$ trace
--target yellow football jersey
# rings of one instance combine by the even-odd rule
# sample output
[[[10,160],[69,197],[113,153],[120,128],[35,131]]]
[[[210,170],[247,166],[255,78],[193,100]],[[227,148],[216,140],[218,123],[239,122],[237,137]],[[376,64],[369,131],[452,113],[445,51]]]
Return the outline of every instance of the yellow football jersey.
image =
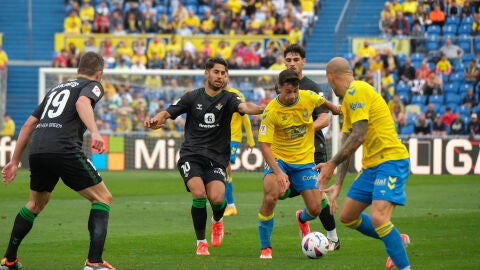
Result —
[[[231,121],[231,141],[240,142],[242,142],[243,137],[242,128],[242,124],[245,128],[247,139],[247,145],[254,145],[253,132],[252,134],[250,119],[249,121],[248,115],[244,115],[242,116],[237,112],[233,114]],[[245,98],[243,94],[238,90],[230,87],[227,91],[237,94],[240,98],[242,102],[245,102]],[[247,122],[248,120],[248,123],[244,123]]]
[[[279,102],[278,97],[269,102],[264,111],[262,118],[258,135],[258,141],[263,142],[270,143],[272,152],[275,157],[291,164],[305,164],[314,162],[314,131],[312,115],[313,109],[320,106],[326,101],[323,97],[312,91],[308,90],[299,90],[297,102],[292,105],[285,105]]]
[[[405,146],[398,137],[394,124],[394,120],[388,107],[381,95],[377,93],[371,85],[362,81],[353,81],[346,92],[342,104],[342,111],[344,116],[344,120],[342,130],[345,133],[351,133],[353,123],[362,120],[368,120],[368,126],[365,140],[363,143],[363,154],[362,165],[364,169],[373,167],[383,162],[391,160],[398,160],[408,158],[409,154]]]

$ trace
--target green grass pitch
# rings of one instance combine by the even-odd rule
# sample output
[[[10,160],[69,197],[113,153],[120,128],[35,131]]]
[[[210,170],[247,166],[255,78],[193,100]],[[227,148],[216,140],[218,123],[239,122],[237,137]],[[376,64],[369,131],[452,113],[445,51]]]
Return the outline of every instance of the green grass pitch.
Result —
[[[210,247],[210,257],[195,256],[195,238],[190,214],[191,196],[186,191],[177,171],[129,171],[124,172],[102,172],[104,180],[114,196],[104,258],[121,270],[155,269],[383,269],[387,255],[380,241],[368,238],[355,231],[345,227],[337,221],[337,229],[341,242],[341,249],[318,260],[307,259],[301,252],[297,226],[294,215],[296,210],[304,206],[300,197],[279,202],[275,212],[275,226],[272,238],[273,246],[273,260],[260,260],[257,213],[262,199],[262,174],[234,172],[235,194],[239,215],[235,217],[225,217],[225,236],[222,245],[216,248]],[[410,235],[412,243],[407,249],[413,269],[480,269],[480,176],[446,176],[411,176],[407,185],[407,205],[396,209],[392,220],[399,230]],[[59,182],[48,206],[35,221],[35,225],[20,247],[19,256],[27,270],[44,269],[62,270],[69,269],[81,269],[87,255],[88,245],[87,221],[89,213],[89,203]],[[28,171],[21,170],[13,184],[0,189],[0,256],[6,247],[15,215],[28,198]],[[340,198],[341,203],[354,174],[348,176]],[[324,232],[319,220],[311,222],[311,229]],[[207,227],[207,239],[209,239],[211,230],[209,221]],[[209,218],[212,210],[208,206]]]

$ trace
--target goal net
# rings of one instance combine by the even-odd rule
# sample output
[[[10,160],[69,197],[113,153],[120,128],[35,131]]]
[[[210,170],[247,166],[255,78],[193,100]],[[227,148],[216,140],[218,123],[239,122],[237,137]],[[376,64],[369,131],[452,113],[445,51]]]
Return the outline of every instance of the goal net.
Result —
[[[154,132],[144,131],[140,126],[143,121],[136,127],[134,115],[132,121],[133,131],[119,133],[116,129],[104,130],[100,127],[107,143],[107,153],[94,153],[88,145],[90,135],[86,135],[85,150],[98,170],[162,169],[176,169],[175,165],[178,158],[178,151],[182,141],[183,131],[180,125],[170,131]],[[152,69],[141,71],[105,69],[102,83],[105,89],[105,97],[96,105],[95,112],[100,126],[103,122],[101,120],[107,110],[112,113],[115,121],[122,116],[118,108],[122,106],[119,94],[123,97],[134,99],[141,95],[147,103],[147,110],[154,103],[159,103],[164,109],[175,99],[181,96],[185,92],[202,86],[204,79],[204,70],[156,70]],[[280,71],[268,70],[229,70],[230,81],[229,86],[238,89],[244,94],[247,101],[256,103],[270,93],[274,93],[273,89],[277,81],[277,77]],[[60,68],[40,68],[39,73],[39,103],[43,98],[48,90],[57,83],[76,77],[77,70]],[[233,170],[250,171],[261,171],[263,167],[263,160],[257,143],[256,147],[251,151],[247,151],[242,146],[237,153],[237,161],[234,166]],[[304,74],[319,84],[326,98],[338,104],[338,100],[327,83],[325,70],[303,70]],[[337,116],[331,116],[331,125],[323,130],[327,140],[328,157],[336,152],[338,144],[339,125]],[[250,116],[254,135],[258,129],[259,117]],[[155,111],[147,112],[150,117],[154,115]]]

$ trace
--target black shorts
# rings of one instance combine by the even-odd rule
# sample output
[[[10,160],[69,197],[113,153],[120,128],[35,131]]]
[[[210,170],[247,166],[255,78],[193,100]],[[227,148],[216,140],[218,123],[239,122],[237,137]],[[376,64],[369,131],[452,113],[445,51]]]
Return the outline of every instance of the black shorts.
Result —
[[[70,188],[76,191],[82,190],[100,183],[102,179],[96,169],[83,153],[58,154],[33,154],[29,156],[30,170],[30,189],[39,192],[43,192],[45,191],[52,192],[58,182],[59,178]]]
[[[187,190],[190,192],[187,183],[191,178],[197,176],[202,178],[204,185],[206,185],[212,181],[222,181],[225,185],[226,181],[226,168],[222,165],[214,161],[204,157],[198,156],[194,157],[190,156],[188,157],[180,158],[177,164],[177,167],[182,177]]]

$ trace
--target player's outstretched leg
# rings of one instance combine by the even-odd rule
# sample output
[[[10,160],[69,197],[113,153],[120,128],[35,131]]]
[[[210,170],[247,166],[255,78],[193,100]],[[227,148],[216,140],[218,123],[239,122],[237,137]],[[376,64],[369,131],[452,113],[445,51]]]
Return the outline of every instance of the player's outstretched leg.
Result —
[[[227,202],[227,206],[224,213],[224,216],[234,216],[238,215],[238,212],[236,207],[233,193],[234,189],[233,180],[232,176],[229,175],[227,178],[225,194],[225,198]]]
[[[104,203],[100,202],[92,203],[88,224],[88,228],[90,233],[90,246],[88,256],[86,260],[84,270],[108,270],[110,269],[115,270],[115,268],[110,264],[102,259],[102,256],[104,248],[107,232],[109,217],[110,206]]]
[[[319,218],[323,226],[327,232],[327,238],[329,241],[329,250],[331,251],[340,249],[340,241],[337,235],[336,229],[336,225],[334,217],[330,212],[330,207],[328,203],[327,199],[323,199],[322,202],[322,209]]]
[[[405,248],[410,244],[410,239],[408,235],[406,234],[400,234],[402,239],[403,244]],[[387,258],[386,265],[386,269],[388,269],[389,270],[394,268],[395,266],[394,262],[393,261],[390,256]]]

